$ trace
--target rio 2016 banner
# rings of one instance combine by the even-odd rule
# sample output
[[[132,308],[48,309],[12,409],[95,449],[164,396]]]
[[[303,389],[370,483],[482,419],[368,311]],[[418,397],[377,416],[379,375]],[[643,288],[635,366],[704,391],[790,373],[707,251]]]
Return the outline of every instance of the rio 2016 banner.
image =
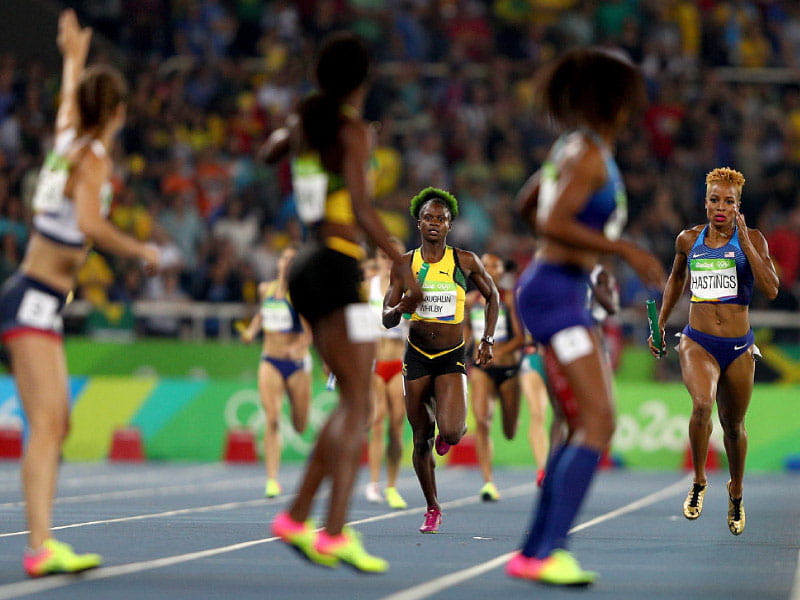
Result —
[[[110,344],[68,346],[71,376],[72,426],[64,450],[64,459],[73,461],[102,460],[107,457],[114,430],[120,427],[137,427],[142,434],[146,455],[149,459],[211,461],[221,459],[228,430],[243,428],[253,431],[259,452],[265,423],[255,380],[259,350],[255,347],[210,345],[206,348],[172,342],[148,342],[125,346]],[[646,469],[676,469],[683,464],[691,402],[682,384],[618,379],[616,387],[618,418],[611,452],[627,466]],[[800,396],[799,386],[759,384],[755,389],[746,424],[749,438],[748,470],[780,470],[788,457],[800,452],[800,423],[796,418],[796,407],[786,399]],[[337,401],[336,393],[325,389],[325,378],[317,366],[314,373],[313,396],[309,425],[303,434],[296,433],[291,426],[286,402],[281,427],[286,461],[306,457],[317,433]],[[496,464],[528,466],[533,463],[527,439],[528,416],[524,407],[515,441],[503,438],[499,418],[495,419],[492,432]],[[26,425],[11,377],[0,375],[0,427]],[[720,423],[715,422],[712,444],[723,455]],[[406,427],[406,461],[410,452],[410,430]]]

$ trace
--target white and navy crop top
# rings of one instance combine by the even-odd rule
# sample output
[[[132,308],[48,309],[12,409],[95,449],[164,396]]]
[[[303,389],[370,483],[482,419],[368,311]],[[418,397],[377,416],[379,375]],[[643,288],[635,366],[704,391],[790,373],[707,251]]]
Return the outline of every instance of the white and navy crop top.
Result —
[[[619,238],[627,222],[627,198],[623,181],[616,162],[606,144],[594,132],[583,130],[579,132],[565,133],[556,141],[547,160],[542,164],[542,178],[539,198],[538,215],[543,216],[550,212],[555,201],[559,174],[556,166],[567,141],[577,133],[585,135],[594,141],[600,148],[603,156],[607,174],[606,182],[602,187],[591,194],[577,217],[579,222],[593,229],[602,231],[607,238],[614,240]]]
[[[691,303],[710,302],[749,305],[752,297],[754,282],[754,278],[749,262],[740,245],[737,226],[727,244],[719,248],[710,248],[704,244],[708,229],[706,224],[687,255],[690,277]]]
[[[286,333],[303,333],[303,328],[302,323],[298,314],[294,308],[288,295],[279,298],[276,294],[278,284],[276,280],[270,283],[266,294],[262,301],[260,310],[262,319],[262,330],[267,333],[275,332]]]
[[[34,229],[43,236],[54,242],[72,247],[82,247],[85,242],[85,236],[78,226],[77,215],[73,200],[67,197],[64,192],[72,164],[65,156],[76,137],[75,129],[69,129],[59,134],[56,138],[53,150],[48,155],[40,171],[36,189],[33,198],[34,215],[33,220]],[[107,180],[101,187],[101,216],[107,217],[112,197],[112,188]],[[86,140],[92,152],[100,158],[107,156],[106,149],[99,140]]]

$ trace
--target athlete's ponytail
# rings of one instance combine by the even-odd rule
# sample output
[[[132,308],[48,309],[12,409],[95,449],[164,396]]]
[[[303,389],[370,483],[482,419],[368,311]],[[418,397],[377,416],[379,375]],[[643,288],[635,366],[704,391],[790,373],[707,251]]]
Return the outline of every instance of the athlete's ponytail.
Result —
[[[341,120],[341,113],[340,104],[338,100],[322,92],[314,92],[300,103],[299,112],[305,137],[309,145],[319,152],[324,153],[336,143]]]
[[[327,37],[321,45],[315,67],[315,75],[320,89],[306,98],[300,103],[299,112],[302,121],[304,134],[310,146],[320,152],[325,152],[336,144],[339,130],[344,118],[341,105],[343,98],[366,81],[369,72],[370,60],[368,49],[361,39],[349,32],[337,32]]]

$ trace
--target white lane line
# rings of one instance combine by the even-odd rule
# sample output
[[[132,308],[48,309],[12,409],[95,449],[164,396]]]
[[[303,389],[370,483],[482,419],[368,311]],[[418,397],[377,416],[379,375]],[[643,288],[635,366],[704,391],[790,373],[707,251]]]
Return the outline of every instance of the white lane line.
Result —
[[[480,564],[455,572],[446,575],[430,581],[395,593],[382,598],[382,600],[420,600],[476,577],[502,565],[514,555],[515,550]],[[684,489],[691,477],[691,473],[667,487],[624,506],[594,518],[571,529],[569,533],[574,533],[614,518],[637,510],[671,496]]]
[[[0,586],[0,600],[5,600],[67,586],[84,581],[104,579],[165,567],[214,556],[270,542],[276,541],[278,537],[268,537],[195,552],[101,568],[78,575],[57,575],[41,579],[24,581]],[[354,525],[396,518],[400,516],[424,512],[424,507],[397,511],[353,521],[348,524]],[[481,498],[475,494],[470,496],[441,504],[443,510],[482,502]],[[510,498],[532,492],[534,487],[532,482],[503,490],[504,497]]]
[[[254,500],[231,502],[227,503],[190,508],[178,509],[156,513],[152,513],[85,522],[71,524],[52,527],[51,530],[54,531],[96,525],[118,523],[157,518],[169,517],[188,514],[228,510],[253,506],[266,505],[266,500],[260,498]],[[0,538],[4,538],[25,535],[30,533],[26,530],[17,532],[1,533]]]
[[[197,483],[145,488],[120,490],[111,492],[102,492],[90,494],[57,497],[53,504],[67,504],[109,500],[121,498],[137,498],[153,496],[160,496],[198,491],[215,491],[254,487],[256,481],[261,481],[263,477],[254,475],[249,477],[209,483]],[[0,503],[0,509],[17,508],[24,506],[23,501]]]
[[[51,576],[45,579],[24,581],[0,587],[0,600],[4,600],[42,592],[70,585],[84,581],[104,579],[169,566],[222,554],[277,540],[278,538],[272,537],[249,541],[191,553],[107,567],[77,575],[61,575]]]
[[[790,600],[800,600],[800,551],[798,554],[797,568],[796,570],[792,589],[790,593]]]
[[[238,501],[213,505],[172,510],[155,513],[150,513],[85,522],[71,524],[52,527],[52,531],[88,526],[125,522],[195,513],[209,512],[217,510],[226,510],[261,505],[268,506],[266,499],[259,498],[245,501]],[[19,536],[29,534],[28,530],[14,532],[0,533],[0,538]],[[287,501],[295,496],[283,496],[281,500]],[[402,478],[396,483],[401,484],[411,478]],[[324,491],[320,499],[327,497],[328,491]],[[357,522],[370,522],[371,518]],[[410,514],[407,512],[399,514]]]

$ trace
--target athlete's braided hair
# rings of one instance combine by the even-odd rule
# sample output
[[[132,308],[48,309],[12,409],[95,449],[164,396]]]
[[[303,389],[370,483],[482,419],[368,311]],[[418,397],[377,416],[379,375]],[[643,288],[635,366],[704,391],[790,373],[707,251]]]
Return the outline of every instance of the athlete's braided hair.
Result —
[[[458,202],[454,195],[444,190],[433,187],[428,187],[419,192],[411,201],[410,206],[410,213],[415,219],[419,219],[419,215],[424,204],[430,201],[436,201],[446,206],[451,214],[451,218],[457,217],[459,212],[458,206]]]

